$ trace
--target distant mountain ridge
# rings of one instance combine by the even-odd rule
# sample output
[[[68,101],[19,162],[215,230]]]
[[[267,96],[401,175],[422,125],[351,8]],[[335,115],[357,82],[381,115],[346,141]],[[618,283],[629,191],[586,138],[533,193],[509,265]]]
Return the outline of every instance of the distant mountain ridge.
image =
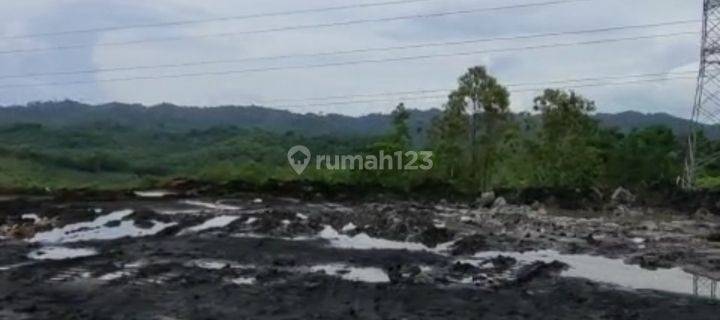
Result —
[[[115,125],[150,129],[159,128],[170,130],[200,130],[220,126],[235,126],[241,128],[256,128],[282,133],[293,131],[307,135],[362,135],[384,133],[391,127],[390,115],[372,114],[360,117],[353,117],[335,114],[322,115],[293,113],[289,111],[253,106],[188,107],[165,104],[148,107],[138,104],[129,104],[113,103],[98,105],[89,105],[73,101],[50,102],[32,103],[25,106],[16,106],[0,107],[0,125],[23,123],[35,123],[57,127],[93,125],[106,123]],[[438,110],[419,111],[414,109],[410,119],[411,127],[416,130],[427,127],[433,118],[439,114]]]
[[[152,129],[162,128],[168,130],[186,131],[195,129],[200,130],[220,126],[236,126],[240,128],[256,128],[281,133],[292,131],[310,136],[329,135],[351,136],[362,135],[378,135],[387,132],[391,127],[391,118],[389,114],[373,114],[357,117],[334,114],[321,115],[315,114],[302,114],[256,106],[187,107],[165,104],[148,107],[138,104],[111,103],[99,105],[90,105],[67,100],[63,101],[31,103],[25,106],[14,106],[0,107],[0,125],[7,125],[19,123],[35,123],[57,127],[99,125],[105,124]],[[633,110],[616,114],[600,113],[593,116],[605,127],[614,127],[626,132],[636,128],[643,128],[655,125],[663,125],[672,129],[679,135],[686,135],[689,131],[690,124],[689,120],[662,113],[644,114]],[[442,113],[437,108],[428,110],[411,110],[410,125],[413,136],[423,136],[435,117]],[[720,126],[706,126],[706,134],[711,138],[716,139],[720,138]]]
[[[626,132],[635,128],[643,128],[656,125],[662,125],[670,128],[679,136],[686,136],[690,131],[691,122],[689,120],[673,116],[666,113],[643,113],[635,111],[628,111],[614,114],[599,113],[594,116],[604,127],[615,127]],[[704,125],[705,133],[710,139],[720,139],[720,126],[714,126]]]

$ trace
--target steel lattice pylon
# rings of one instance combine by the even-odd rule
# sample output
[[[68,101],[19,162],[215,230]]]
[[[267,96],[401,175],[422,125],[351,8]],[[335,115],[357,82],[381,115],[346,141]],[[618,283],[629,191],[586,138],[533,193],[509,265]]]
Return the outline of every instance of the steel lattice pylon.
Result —
[[[692,126],[688,146],[688,152],[685,165],[685,174],[683,183],[686,188],[691,188],[695,186],[697,176],[699,171],[708,164],[720,159],[720,154],[709,154],[698,149],[698,134],[702,127],[701,124],[720,124],[720,0],[704,0],[703,11],[703,25],[701,57],[696,93],[692,115]]]

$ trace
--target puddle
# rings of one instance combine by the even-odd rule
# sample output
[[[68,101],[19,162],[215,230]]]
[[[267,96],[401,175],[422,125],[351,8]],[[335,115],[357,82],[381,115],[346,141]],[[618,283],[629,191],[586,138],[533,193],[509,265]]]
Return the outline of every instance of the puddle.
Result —
[[[632,289],[647,289],[686,294],[693,294],[693,275],[678,268],[668,269],[660,269],[655,271],[643,269],[636,265],[625,264],[622,260],[586,255],[568,255],[549,250],[520,253],[516,252],[483,252],[475,255],[474,259],[482,259],[491,258],[501,255],[515,258],[521,263],[530,263],[536,261],[550,262],[554,260],[560,261],[569,265],[570,269],[563,272],[562,276],[583,278],[598,282],[609,283]],[[472,263],[474,261],[463,261]]]
[[[71,224],[45,232],[37,233],[29,242],[52,243],[68,243],[81,241],[100,240],[112,240],[127,237],[142,237],[156,234],[168,227],[175,225],[177,223],[165,223],[154,221],[152,227],[145,229],[135,226],[133,220],[121,220],[132,214],[133,210],[119,210],[97,218],[90,222],[84,222]]]
[[[226,226],[230,224],[240,218],[239,216],[219,216],[210,219],[206,221],[199,225],[193,226],[185,229],[180,232],[179,235],[183,235],[202,231],[210,229],[221,228]]]
[[[195,267],[203,269],[212,270],[219,270],[224,269],[230,267],[232,263],[228,261],[215,260],[203,259],[196,260],[192,260],[184,264],[189,267]]]
[[[28,258],[35,260],[62,260],[78,258],[92,256],[98,254],[98,253],[95,249],[83,248],[51,247],[45,247],[33,251],[28,254]]]
[[[238,277],[240,278],[235,278],[229,281],[237,285],[251,285],[255,284],[256,280],[254,277]]]
[[[372,283],[385,283],[390,282],[389,276],[383,269],[372,267],[357,267],[339,263],[328,264],[305,267],[285,267],[273,266],[272,269],[298,273],[313,273],[322,271],[328,275],[338,277],[345,280]],[[232,261],[213,259],[196,259],[185,262],[184,266],[197,268],[214,271],[228,269],[242,269],[247,270],[259,268],[257,265],[247,264],[242,264]],[[252,277],[241,277],[230,280],[232,283],[250,285],[255,283],[256,279]]]
[[[184,263],[184,266],[189,267],[194,267],[209,270],[220,270],[228,268],[237,269],[252,269],[257,267],[254,265],[246,264],[242,264],[235,262],[226,260],[212,259],[194,259],[196,260],[191,260]]]
[[[159,214],[164,215],[199,215],[203,213],[203,210],[197,209],[184,209],[162,208],[154,208],[153,211]]]
[[[194,200],[187,200],[182,202],[182,203],[198,207],[215,210],[224,211],[228,211],[239,210],[242,208],[241,207],[229,205],[224,204],[220,203],[207,202]]]
[[[313,266],[310,268],[312,272],[324,271],[327,275],[336,276],[349,281],[354,281],[370,283],[388,283],[390,280],[386,272],[380,268],[368,267],[355,267],[339,264],[330,264],[326,265],[321,265]]]
[[[162,198],[168,196],[176,195],[176,193],[171,191],[163,190],[147,190],[145,191],[135,191],[133,192],[135,196],[143,198]]]
[[[323,230],[316,236],[306,236],[284,237],[272,236],[264,234],[248,233],[236,233],[231,235],[232,237],[241,238],[275,239],[291,241],[310,241],[320,239],[327,240],[331,247],[343,249],[366,250],[394,250],[425,251],[440,254],[445,254],[454,242],[438,244],[435,248],[430,248],[420,243],[396,241],[379,238],[373,238],[363,232],[354,236],[343,235],[330,226],[325,226]],[[252,223],[256,220],[249,221],[246,223]]]
[[[347,224],[340,230],[343,232],[350,232],[355,230],[358,228],[351,222]]]
[[[370,237],[369,235],[362,233],[352,236],[342,235],[330,226],[325,226],[325,228],[320,232],[319,237],[329,241],[331,246],[336,248],[364,250],[379,249],[401,250],[418,251],[435,251],[420,243],[402,242]]]
[[[33,264],[33,262],[24,262],[20,263],[16,263],[16,264],[0,266],[0,271],[6,271],[15,269],[29,265]]]
[[[120,270],[122,271],[117,271],[105,274],[97,278],[100,280],[103,281],[111,281],[123,278],[131,275],[131,272]]]

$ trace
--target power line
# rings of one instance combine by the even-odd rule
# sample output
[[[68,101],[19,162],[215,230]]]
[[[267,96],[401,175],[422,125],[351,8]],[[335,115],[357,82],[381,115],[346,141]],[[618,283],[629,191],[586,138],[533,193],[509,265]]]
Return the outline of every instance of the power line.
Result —
[[[77,75],[111,72],[146,70],[187,67],[245,62],[254,61],[317,57],[350,54],[391,51],[398,50],[450,46],[497,41],[534,39],[557,36],[587,34],[636,29],[656,28],[660,27],[696,23],[700,20],[680,20],[675,21],[647,24],[618,26],[594,29],[554,32],[526,35],[493,37],[474,39],[425,43],[397,46],[361,48],[346,50],[284,55],[251,57],[234,59],[208,60],[180,63],[103,68],[39,73],[31,73],[12,75],[0,75],[0,79]]]
[[[507,85],[507,87],[518,87],[562,84],[584,82],[599,81],[618,80],[636,78],[646,78],[651,77],[655,78],[659,77],[666,78],[670,76],[690,75],[697,74],[697,71],[685,71],[683,72],[667,72],[655,73],[635,74],[598,77],[592,77],[535,82],[516,83]],[[262,99],[262,104],[271,103],[300,102],[307,102],[333,100],[339,99],[362,98],[374,97],[422,94],[445,92],[450,92],[453,88],[444,88],[440,89],[427,89],[408,91],[387,92],[347,95],[341,95],[320,97],[285,99]]]
[[[282,106],[284,107],[295,108],[320,107],[369,103],[398,101],[411,101],[433,99],[447,99],[447,95],[432,95],[428,96],[408,97],[400,97],[376,99],[338,101],[332,102],[314,103],[299,105]],[[598,83],[582,84],[563,86],[560,88],[567,89],[610,86],[633,84],[658,82],[662,82],[676,80],[692,80],[696,77],[682,76],[667,77],[652,79],[638,79],[615,82],[602,82]],[[547,89],[549,87],[542,87],[508,90],[512,93],[534,92]],[[545,82],[546,84],[555,83],[563,83],[576,82],[579,80],[561,80]],[[506,87],[524,86],[524,84],[508,84]],[[266,104],[264,100],[262,104]]]
[[[123,46],[149,43],[177,41],[188,39],[193,39],[219,37],[228,37],[255,34],[300,30],[336,27],[372,23],[377,23],[397,21],[417,19],[423,19],[495,11],[539,7],[571,3],[593,1],[595,0],[556,0],[552,1],[513,5],[460,10],[430,13],[390,17],[352,20],[328,23],[288,26],[275,28],[233,32],[217,33],[198,35],[169,37],[139,40],[112,42],[104,42],[92,44],[85,44],[69,45],[41,48],[19,49],[0,51],[0,54],[11,54],[37,52],[76,49],[91,47]]]
[[[423,60],[436,58],[466,56],[489,53],[520,51],[597,44],[646,39],[665,38],[684,35],[695,35],[695,32],[679,32],[677,33],[616,38],[577,42],[558,43],[530,46],[496,49],[490,49],[470,51],[455,53],[437,54],[433,54],[377,59],[367,59],[332,63],[314,64],[243,69],[237,70],[228,70],[212,72],[199,72],[160,76],[145,76],[127,77],[72,81],[66,82],[51,82],[31,84],[5,85],[0,86],[0,89],[71,85],[107,82],[121,82],[139,80],[152,80],[182,78],[208,76],[217,76],[271,71],[308,69],[345,66],[368,64]]]
[[[205,19],[183,20],[153,23],[105,27],[97,27],[93,28],[46,32],[38,33],[0,36],[0,40],[9,40],[59,36],[74,34],[104,32],[137,29],[157,28],[209,23],[252,19],[259,18],[274,17],[305,14],[368,8],[410,4],[423,2],[438,1],[436,0],[397,0],[393,1],[366,3],[316,8],[262,13],[239,15]]]

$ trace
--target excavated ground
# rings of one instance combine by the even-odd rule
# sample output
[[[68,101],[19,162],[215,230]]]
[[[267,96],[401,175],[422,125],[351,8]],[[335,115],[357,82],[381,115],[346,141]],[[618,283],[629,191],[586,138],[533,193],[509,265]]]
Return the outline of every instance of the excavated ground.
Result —
[[[507,204],[498,199],[481,203],[418,202],[393,200],[329,202],[251,195],[228,198],[163,198],[157,193],[142,193],[137,199],[105,202],[61,202],[45,199],[0,201],[0,271],[0,319],[717,319],[720,308],[710,289],[720,270],[720,221],[711,216],[695,217],[624,208],[613,213],[553,210],[538,204],[531,207]]]

